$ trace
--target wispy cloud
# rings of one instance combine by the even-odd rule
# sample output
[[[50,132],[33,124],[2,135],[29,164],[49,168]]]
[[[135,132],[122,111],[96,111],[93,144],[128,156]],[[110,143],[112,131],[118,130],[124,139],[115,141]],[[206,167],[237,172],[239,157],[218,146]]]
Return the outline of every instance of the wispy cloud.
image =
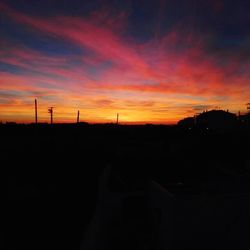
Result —
[[[0,66],[5,63],[5,70],[0,71],[0,91],[26,91],[26,98],[38,97],[49,103],[55,102],[65,110],[72,108],[82,107],[86,109],[88,120],[95,121],[95,114],[90,110],[96,109],[96,117],[103,108],[104,112],[100,117],[110,117],[119,110],[125,110],[127,120],[137,119],[139,121],[177,120],[182,115],[186,115],[187,111],[191,114],[197,111],[220,103],[220,106],[234,110],[241,108],[250,99],[250,57],[244,53],[248,47],[247,43],[242,44],[236,51],[226,49],[219,51],[211,49],[212,34],[203,35],[191,31],[185,32],[180,26],[176,26],[164,33],[156,29],[157,35],[151,39],[139,43],[125,32],[129,13],[121,12],[115,14],[104,8],[90,13],[87,17],[54,16],[49,18],[35,17],[16,10],[4,4],[0,4],[0,8],[4,13],[5,17],[15,22],[18,26],[26,28],[27,34],[33,34],[45,35],[57,40],[80,48],[81,52],[74,54],[65,53],[57,56],[27,47],[5,42],[3,48],[0,52]],[[225,7],[221,1],[211,1],[215,12],[220,12]],[[0,108],[3,113],[7,113],[5,102],[6,98],[0,93],[1,101]],[[176,94],[176,101],[166,108],[166,99]],[[20,100],[24,97],[20,94],[16,96],[9,96],[8,100]],[[18,67],[18,71],[7,72],[8,65]],[[192,96],[193,101],[186,100],[185,95]],[[143,96],[143,100],[134,101],[135,95],[139,98]],[[27,112],[30,106],[23,108],[23,113]],[[199,98],[204,98],[203,104],[199,103]],[[189,101],[193,108],[187,107],[187,101]],[[32,119],[27,114],[27,120]],[[158,18],[162,18],[161,12]]]

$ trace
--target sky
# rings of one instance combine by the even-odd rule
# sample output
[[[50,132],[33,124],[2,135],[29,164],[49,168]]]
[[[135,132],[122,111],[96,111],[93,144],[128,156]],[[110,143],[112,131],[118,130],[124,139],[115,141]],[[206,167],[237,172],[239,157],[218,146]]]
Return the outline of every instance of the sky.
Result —
[[[54,122],[75,122],[79,109],[81,121],[93,123],[115,122],[117,112],[122,123],[139,123],[172,124],[185,117],[194,115],[205,110],[218,109],[227,109],[234,113],[246,111],[246,103],[250,103],[250,1],[246,0],[150,0],[125,1],[117,0],[93,0],[89,1],[77,0],[0,0],[0,121],[14,121],[20,123],[34,122],[34,98],[38,99],[38,122],[49,122],[48,107],[54,106]]]

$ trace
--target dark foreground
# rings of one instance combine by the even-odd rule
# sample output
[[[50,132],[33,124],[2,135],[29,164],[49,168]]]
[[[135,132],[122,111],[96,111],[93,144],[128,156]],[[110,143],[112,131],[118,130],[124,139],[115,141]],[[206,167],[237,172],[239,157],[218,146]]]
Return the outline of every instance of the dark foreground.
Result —
[[[99,177],[105,168],[111,168],[112,175],[119,176],[130,190],[147,190],[149,181],[154,180],[169,190],[174,187],[175,192],[190,193],[201,193],[206,192],[196,183],[211,182],[219,183],[225,181],[232,183],[229,188],[231,193],[238,192],[248,193],[249,189],[248,180],[250,173],[249,145],[250,137],[249,129],[240,127],[234,131],[224,133],[206,130],[182,130],[173,126],[126,126],[104,125],[77,125],[38,125],[0,125],[0,132],[1,143],[0,148],[2,175],[6,181],[8,196],[4,241],[8,249],[79,249],[85,232],[93,217],[96,206]],[[144,215],[143,207],[135,200],[127,211],[140,210],[139,214]],[[152,234],[151,230],[152,223],[149,218],[146,222],[142,219],[148,235]],[[215,187],[211,190],[215,194],[220,191]],[[133,227],[133,222],[126,220],[127,225]],[[119,190],[119,184],[113,183],[112,185]],[[181,191],[175,187],[182,183]]]

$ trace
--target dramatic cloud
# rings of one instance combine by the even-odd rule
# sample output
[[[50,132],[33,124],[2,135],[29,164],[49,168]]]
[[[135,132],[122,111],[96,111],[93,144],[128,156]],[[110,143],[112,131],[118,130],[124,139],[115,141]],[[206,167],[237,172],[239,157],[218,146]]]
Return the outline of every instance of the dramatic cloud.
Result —
[[[236,112],[245,108],[244,104],[250,101],[250,37],[242,25],[247,17],[243,9],[241,16],[236,16],[235,22],[239,24],[238,31],[232,26],[232,34],[228,32],[227,21],[230,10],[225,1],[209,1],[200,8],[206,11],[202,19],[197,5],[191,8],[179,19],[182,9],[178,9],[178,3],[160,1],[154,15],[154,8],[148,3],[141,7],[153,12],[149,21],[146,11],[142,13],[131,4],[124,9],[109,5],[89,10],[82,14],[72,15],[65,10],[44,11],[36,15],[29,9],[22,9],[18,4],[12,5],[1,3],[0,8],[3,13],[5,29],[9,31],[2,34],[0,56],[0,119],[30,122],[33,118],[33,98],[39,98],[40,120],[47,120],[47,106],[56,105],[58,122],[74,122],[76,110],[80,109],[85,120],[92,122],[107,122],[115,120],[115,114],[119,111],[124,122],[139,122],[172,123],[187,115],[192,115],[200,111],[218,106]],[[145,20],[148,30],[141,26],[140,31],[141,20]],[[217,26],[217,21],[222,21],[221,26]],[[176,13],[171,16],[169,9]],[[194,16],[194,8],[198,14]],[[221,34],[217,31],[222,27]]]

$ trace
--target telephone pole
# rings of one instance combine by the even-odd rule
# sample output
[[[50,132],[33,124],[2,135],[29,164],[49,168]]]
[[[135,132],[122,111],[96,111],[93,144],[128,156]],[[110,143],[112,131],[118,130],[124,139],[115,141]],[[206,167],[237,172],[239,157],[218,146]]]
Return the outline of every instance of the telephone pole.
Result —
[[[80,121],[80,111],[78,109],[77,116],[77,123],[81,122]]]
[[[116,125],[117,124],[118,126],[119,120],[119,113],[117,113]]]
[[[37,107],[37,99],[35,99],[35,124],[39,123],[38,122],[38,118]]]
[[[50,120],[52,125],[53,123],[53,107],[49,107],[51,108],[48,108],[48,113],[50,113]]]

